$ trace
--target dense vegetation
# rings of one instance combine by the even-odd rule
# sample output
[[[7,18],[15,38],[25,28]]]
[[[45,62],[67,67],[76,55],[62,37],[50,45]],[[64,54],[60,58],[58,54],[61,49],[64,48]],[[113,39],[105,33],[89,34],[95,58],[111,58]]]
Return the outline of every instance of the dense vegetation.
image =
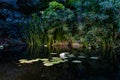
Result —
[[[33,14],[31,16],[31,20],[27,23],[29,24],[25,25],[22,31],[22,36],[25,41],[30,45],[35,46],[39,46],[43,44],[45,44],[50,45],[50,46],[60,42],[67,42],[65,41],[69,42],[67,43],[80,41],[80,45],[84,45],[84,47],[92,46],[95,48],[104,47],[112,47],[114,48],[118,46],[119,45],[119,41],[120,23],[120,4],[119,0],[47,0],[45,4],[42,5],[41,6],[45,5],[42,11],[39,11],[42,9],[39,9],[40,6],[36,7],[37,9],[38,7],[37,11]]]

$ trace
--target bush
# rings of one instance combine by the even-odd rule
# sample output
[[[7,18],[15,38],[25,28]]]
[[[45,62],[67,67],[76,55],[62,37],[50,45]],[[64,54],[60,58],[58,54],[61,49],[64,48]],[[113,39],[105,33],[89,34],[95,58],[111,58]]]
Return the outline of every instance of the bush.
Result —
[[[89,44],[96,46],[97,46],[102,43],[110,44],[111,42],[115,42],[115,33],[119,31],[120,29],[120,4],[119,0],[86,0],[88,1],[82,0],[66,0],[68,1],[64,1],[64,3],[60,3],[56,1],[49,2],[49,6],[42,12],[42,14],[41,18],[38,19],[38,16],[34,18],[32,23],[33,24],[29,23],[35,27],[36,26],[40,28],[37,34],[34,35],[44,35],[44,38],[40,38],[44,40],[46,36],[46,40],[47,39],[49,40],[46,42],[54,43],[54,41],[68,40],[73,38],[77,40],[81,40],[81,42],[85,42],[85,45],[87,42],[87,46]],[[37,23],[42,22],[39,24]],[[94,45],[95,44],[97,45]]]

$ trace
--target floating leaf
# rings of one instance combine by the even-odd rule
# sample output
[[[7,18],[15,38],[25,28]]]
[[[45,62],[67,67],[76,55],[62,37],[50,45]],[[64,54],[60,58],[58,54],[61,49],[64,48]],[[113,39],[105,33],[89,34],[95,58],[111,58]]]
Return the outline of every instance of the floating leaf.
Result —
[[[53,63],[65,62],[61,59],[62,58],[57,57],[53,57],[51,61]]]
[[[68,55],[68,58],[72,58],[76,57],[72,54]]]
[[[58,64],[62,62],[64,62],[61,58],[57,57],[51,57],[53,58],[49,61],[48,59],[40,59],[42,62],[43,60],[44,66],[53,66],[54,64]]]
[[[86,58],[86,56],[78,56],[78,58]]]
[[[76,60],[71,61],[74,63],[81,63],[83,61]]]
[[[53,66],[55,64],[49,63],[45,63],[44,66]]]
[[[26,59],[22,59],[18,61],[21,63],[27,63],[27,64],[39,61],[40,59],[38,57],[37,59],[28,60]]]
[[[90,57],[90,59],[94,59],[95,60],[99,59],[99,57]]]
[[[44,58],[39,60],[43,61],[48,61],[48,59]]]

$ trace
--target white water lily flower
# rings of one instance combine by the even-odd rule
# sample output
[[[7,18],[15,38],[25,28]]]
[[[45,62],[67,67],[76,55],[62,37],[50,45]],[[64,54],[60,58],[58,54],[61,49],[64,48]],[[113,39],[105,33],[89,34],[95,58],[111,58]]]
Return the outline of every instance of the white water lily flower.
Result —
[[[60,53],[59,57],[60,55],[60,58],[64,59],[68,58],[66,56],[66,54],[69,54],[64,52],[62,53]]]
[[[2,45],[0,45],[0,50],[3,50],[4,48],[4,46]]]
[[[47,47],[49,45],[44,45],[44,47]]]

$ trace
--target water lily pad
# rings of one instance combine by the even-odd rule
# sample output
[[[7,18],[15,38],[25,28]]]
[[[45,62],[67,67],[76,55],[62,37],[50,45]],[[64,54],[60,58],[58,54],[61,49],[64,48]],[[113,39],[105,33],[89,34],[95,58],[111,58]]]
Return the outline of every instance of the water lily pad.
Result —
[[[58,60],[64,61],[60,58],[58,57],[52,57],[52,61],[53,60],[59,61]]]
[[[86,56],[78,56],[78,58],[82,58],[80,59],[86,58]]]
[[[66,60],[65,58],[64,62],[68,62],[67,58]]]
[[[55,64],[49,63],[45,63],[44,66],[53,66]]]
[[[99,59],[99,57],[90,57],[90,59],[94,59],[95,60]]]
[[[76,57],[72,54],[68,55],[68,58],[72,58]]]
[[[57,57],[53,57],[51,61],[52,62],[64,62],[61,58]]]
[[[43,62],[44,66],[53,66],[54,64],[47,60],[48,61],[45,61]]]
[[[74,60],[71,62],[76,63],[81,63],[83,61],[78,60]]]
[[[39,60],[46,62],[44,61],[48,61],[48,59],[44,58],[42,59]]]
[[[21,63],[27,63],[27,64],[39,61],[40,59],[38,57],[37,59],[28,60],[26,59],[22,59],[18,61]]]
[[[26,59],[22,59],[18,61],[21,63],[24,63],[28,60]]]
[[[53,64],[58,64],[62,62],[60,62],[50,62]]]
[[[41,59],[39,60],[43,61],[44,66],[51,66],[55,64],[60,64],[58,63],[64,62],[61,58],[57,57],[51,57],[53,58],[49,61],[48,59]]]

